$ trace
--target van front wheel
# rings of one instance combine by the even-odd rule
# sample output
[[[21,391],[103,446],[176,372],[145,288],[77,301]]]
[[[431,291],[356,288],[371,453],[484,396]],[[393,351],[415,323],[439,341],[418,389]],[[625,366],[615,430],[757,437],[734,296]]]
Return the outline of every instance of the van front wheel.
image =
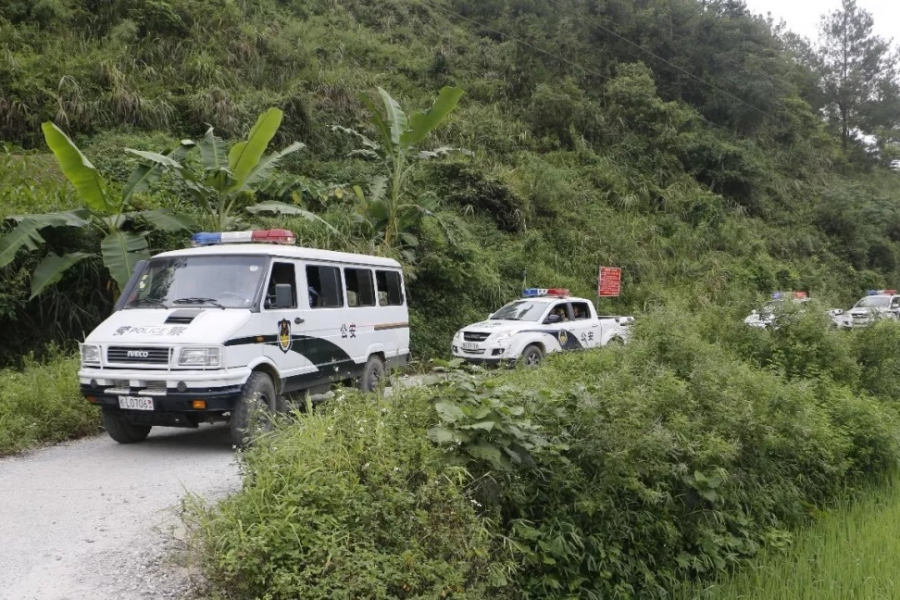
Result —
[[[128,444],[140,442],[147,438],[153,426],[136,424],[121,415],[110,412],[103,412],[103,425],[109,436],[115,441],[122,444]]]
[[[231,413],[230,421],[231,439],[234,446],[243,447],[251,442],[259,435],[271,429],[271,420],[276,408],[276,393],[274,385],[270,376],[258,371],[251,374],[242,389],[241,395],[236,401]]]
[[[385,375],[385,365],[383,360],[378,355],[373,355],[368,358],[359,382],[359,389],[364,392],[372,392],[378,389]]]

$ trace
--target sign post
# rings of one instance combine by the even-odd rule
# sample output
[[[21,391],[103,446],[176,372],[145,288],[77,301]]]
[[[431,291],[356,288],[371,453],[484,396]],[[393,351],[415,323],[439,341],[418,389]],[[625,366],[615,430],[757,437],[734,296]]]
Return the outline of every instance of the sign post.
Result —
[[[615,267],[605,267],[601,266],[598,279],[598,297],[619,297],[621,290],[621,268]]]

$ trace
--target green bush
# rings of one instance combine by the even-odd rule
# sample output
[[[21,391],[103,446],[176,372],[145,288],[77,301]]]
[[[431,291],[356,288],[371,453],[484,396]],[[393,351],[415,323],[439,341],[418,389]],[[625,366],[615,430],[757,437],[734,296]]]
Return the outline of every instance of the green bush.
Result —
[[[310,599],[321,598],[478,598],[499,597],[488,590],[503,575],[490,555],[489,522],[478,518],[475,506],[465,492],[467,477],[463,471],[447,468],[425,434],[426,425],[434,418],[424,391],[407,391],[384,403],[352,393],[341,393],[322,409],[309,414],[296,414],[297,422],[280,428],[274,435],[242,455],[245,480],[243,491],[215,506],[197,510],[208,576],[230,598]]]
[[[866,331],[865,360],[855,363],[855,340],[814,317],[799,315],[777,331],[759,331],[723,317],[721,308],[693,314],[664,308],[641,320],[631,345],[553,356],[538,370],[450,372],[423,389],[399,389],[386,404],[348,395],[288,426],[244,456],[247,488],[220,506],[201,513],[201,536],[211,579],[235,598],[340,597],[478,597],[499,592],[490,585],[505,582],[504,593],[518,598],[662,598],[686,579],[708,579],[744,564],[762,548],[789,545],[793,531],[809,522],[817,507],[827,506],[849,488],[860,487],[893,471],[900,456],[900,418],[893,398],[877,396],[860,384],[889,360],[900,329],[885,326]]]
[[[27,358],[22,370],[0,370],[0,455],[9,454],[30,448],[42,443],[62,441],[100,432],[100,418],[98,410],[84,400],[80,393],[77,372],[79,364],[79,358],[56,352],[47,361],[39,363]]]

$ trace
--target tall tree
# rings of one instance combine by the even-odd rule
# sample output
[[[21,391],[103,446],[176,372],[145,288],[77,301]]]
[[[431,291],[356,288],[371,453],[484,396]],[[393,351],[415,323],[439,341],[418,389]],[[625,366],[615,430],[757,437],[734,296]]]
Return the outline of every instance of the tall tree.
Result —
[[[873,15],[856,5],[856,0],[843,0],[842,7],[822,18],[819,49],[828,117],[839,128],[845,149],[859,134],[877,136],[900,126],[900,95],[897,84],[898,68],[898,55],[893,51],[891,42],[873,34]]]

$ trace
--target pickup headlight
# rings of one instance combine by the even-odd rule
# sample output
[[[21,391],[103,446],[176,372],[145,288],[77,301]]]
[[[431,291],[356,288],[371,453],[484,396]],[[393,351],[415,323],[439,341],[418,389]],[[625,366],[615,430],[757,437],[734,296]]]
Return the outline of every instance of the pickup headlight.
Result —
[[[462,330],[458,330],[454,335],[453,340],[456,341],[462,339]]]
[[[80,346],[81,354],[81,360],[83,364],[92,364],[99,365],[101,362],[101,350],[99,345],[89,345],[83,344]]]
[[[219,347],[209,347],[207,348],[183,348],[180,353],[178,362],[179,366],[219,367],[221,363],[221,352]]]

